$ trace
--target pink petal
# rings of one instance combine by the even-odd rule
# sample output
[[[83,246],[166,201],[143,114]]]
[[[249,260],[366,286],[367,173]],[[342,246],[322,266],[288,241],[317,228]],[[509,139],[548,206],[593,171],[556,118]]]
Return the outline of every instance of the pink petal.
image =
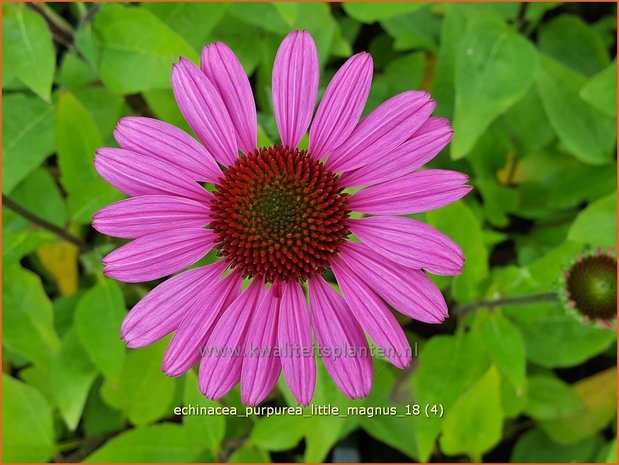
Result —
[[[235,129],[238,148],[245,154],[253,152],[257,149],[257,120],[255,103],[250,83],[240,62],[232,50],[225,43],[217,42],[203,47],[201,59],[201,68],[209,80],[214,84],[222,98]]]
[[[214,85],[197,66],[185,58],[181,58],[179,62],[172,67],[172,88],[181,112],[190,126],[206,146],[217,161],[227,166],[231,165],[236,161],[238,153],[234,127],[222,98]]]
[[[244,355],[245,340],[249,321],[265,294],[266,290],[262,281],[255,279],[250,285],[226,310],[217,322],[204,348],[204,353],[199,370],[199,383],[201,391],[210,399],[217,399],[223,396],[233,388],[241,380],[241,371]]]
[[[169,279],[158,285],[136,304],[123,321],[121,329],[121,334],[128,347],[133,348],[146,346],[160,339],[175,329],[200,294],[200,291],[218,281],[220,276],[228,266],[221,260],[207,266],[191,269]]]
[[[256,310],[251,321],[251,329],[248,333],[245,347],[246,355],[242,365],[241,380],[241,397],[243,404],[254,406],[263,401],[276,384],[281,368],[280,358],[275,353],[277,342],[279,311],[279,299],[275,297],[271,288]]]
[[[341,178],[342,185],[350,187],[377,184],[378,183],[397,178],[414,171],[433,159],[449,142],[453,135],[453,131],[447,119],[431,117],[405,142],[382,158],[380,162],[369,164],[351,171],[345,172]]]
[[[442,294],[427,276],[421,271],[403,267],[379,255],[362,243],[345,242],[340,249],[339,260],[347,264],[351,270],[355,270],[355,274],[387,302],[398,311],[417,320],[428,323],[441,323],[448,314],[447,306]]]
[[[352,399],[366,397],[371,390],[373,375],[372,359],[368,344],[362,329],[352,314],[345,301],[321,276],[317,275],[308,280],[312,321],[316,340],[320,348],[323,361],[327,370],[341,391]]]
[[[409,91],[395,96],[383,103],[369,114],[355,129],[347,140],[330,154],[325,165],[334,172],[349,171],[371,163],[378,162],[389,153],[410,137],[414,131],[418,128],[427,120],[434,108],[435,104],[427,92]]]
[[[305,31],[293,31],[287,35],[281,44],[276,55],[272,75],[272,94],[275,116],[283,146],[296,147],[308,128],[311,120],[317,95],[319,78],[319,70],[317,49],[310,34]]]
[[[278,343],[280,350],[282,368],[287,382],[294,397],[300,404],[306,406],[312,399],[316,381],[316,368],[313,350],[310,321],[308,310],[302,287],[297,281],[282,282],[282,295],[280,303]]]
[[[119,201],[102,209],[93,216],[93,227],[102,234],[124,238],[134,238],[162,231],[192,227],[201,228],[209,223],[209,209],[206,203],[180,197],[157,195],[147,195]]]
[[[114,136],[121,148],[157,158],[173,166],[193,180],[214,183],[223,173],[208,150],[188,134],[180,129],[168,123],[147,117],[132,117],[121,118],[114,131]]]
[[[402,177],[363,189],[353,194],[349,199],[348,208],[361,213],[383,215],[392,215],[409,214],[427,211],[441,207],[453,202],[465,196],[473,188],[465,184],[469,179],[466,175],[454,171],[433,169],[411,173]]]
[[[344,142],[352,132],[359,120],[367,100],[372,79],[373,64],[371,55],[364,52],[353,56],[338,70],[327,87],[318,108],[309,132],[309,152],[314,158],[319,160]]]
[[[378,216],[352,219],[349,224],[350,231],[376,252],[401,265],[415,269],[425,269],[435,274],[444,275],[456,275],[460,273],[464,264],[464,255],[458,245],[448,237],[427,224],[409,218],[388,216]]]
[[[355,274],[351,268],[339,258],[331,262],[331,266],[344,297],[357,321],[378,347],[382,349],[386,358],[397,367],[403,369],[411,362],[412,351],[402,329],[393,315],[378,296]]]
[[[210,251],[214,245],[217,236],[212,230],[197,228],[184,228],[159,232],[140,237],[108,254],[102,261],[104,265],[104,274],[112,278],[126,282],[142,282],[154,280],[174,273],[196,262]]]
[[[96,151],[95,167],[100,175],[116,188],[131,196],[156,195],[169,195],[185,197],[204,202],[208,201],[212,195],[196,182],[170,164],[146,155],[137,153],[122,149],[110,148],[102,148]]]
[[[162,370],[169,376],[178,376],[189,370],[200,358],[204,346],[209,337],[216,322],[222,314],[240,294],[242,285],[242,279],[237,273],[232,273],[224,278],[216,280],[211,284],[198,291],[191,305],[180,322],[165,354],[162,366]]]

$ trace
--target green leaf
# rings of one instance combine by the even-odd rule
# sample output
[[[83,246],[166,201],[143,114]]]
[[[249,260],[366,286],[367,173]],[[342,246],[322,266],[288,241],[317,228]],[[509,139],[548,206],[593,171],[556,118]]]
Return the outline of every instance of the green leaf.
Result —
[[[155,90],[145,91],[143,95],[149,107],[153,112],[155,117],[174,125],[182,129],[191,134],[193,133],[180,111],[177,104],[172,91],[168,89],[164,89],[162,90]]]
[[[183,424],[187,433],[191,436],[199,443],[209,448],[214,453],[218,452],[222,447],[222,441],[225,435],[226,427],[226,420],[224,416],[210,416],[188,415],[183,418]],[[198,385],[198,380],[196,374],[191,370],[186,373],[184,383],[184,405],[199,407],[215,407],[220,405],[216,402],[208,399],[200,392]]]
[[[101,10],[97,15],[93,25],[95,34],[102,45],[100,61],[100,77],[109,90],[123,94],[128,94],[151,89],[170,88],[170,73],[172,64],[182,55],[197,62],[197,54],[188,43],[155,15],[144,9],[114,5]]]
[[[62,93],[58,105],[56,135],[58,161],[61,172],[61,182],[68,194],[68,202],[72,217],[76,221],[80,223],[90,223],[95,212],[105,205],[122,198],[122,194],[110,185],[97,174],[94,167],[94,156],[96,149],[102,146],[103,142],[92,117],[80,102],[71,93]]]
[[[573,70],[586,76],[591,76],[600,71],[609,64],[608,52],[601,36],[590,26],[578,17],[569,15],[560,15],[540,28],[538,41],[539,51],[555,59]]]
[[[271,463],[271,459],[269,453],[262,449],[255,446],[248,445],[244,445],[236,450],[228,459],[228,463]]]
[[[536,375],[529,378],[528,382],[529,390],[528,400],[524,410],[525,413],[536,420],[546,420],[566,417],[583,410],[584,406],[572,386],[564,382],[558,378],[550,375]]]
[[[26,255],[34,251],[43,244],[57,240],[57,236],[49,231],[32,226],[27,220],[3,206],[2,213],[3,236],[2,239],[2,263],[4,267],[17,263]]]
[[[186,40],[196,51],[200,51],[211,36],[212,31],[222,18],[230,4],[226,3],[204,3],[182,2],[175,3],[157,2],[142,3],[141,8],[148,10],[154,14],[174,31]],[[199,27],[195,26],[199,23]]]
[[[70,90],[83,87],[97,79],[97,77],[93,70],[89,65],[89,64],[72,52],[67,52],[64,56],[62,62],[59,75],[59,83],[66,89]]]
[[[345,2],[343,7],[347,14],[358,21],[369,24],[415,11],[426,5],[423,3],[410,3],[406,2],[384,3],[355,3]]]
[[[64,335],[59,353],[50,370],[50,390],[68,428],[72,431],[76,429],[81,417],[88,394],[96,376],[97,372],[73,329],[71,329]]]
[[[3,331],[3,345],[41,366],[49,366],[54,354],[58,352],[60,346],[60,342],[53,326],[53,318],[52,305],[44,290],[39,277],[32,272],[27,270],[16,264],[4,269],[2,274],[3,288],[3,310],[2,315]]]
[[[106,379],[101,391],[103,399],[111,406],[124,412],[132,423],[136,425],[142,425],[150,423],[170,415],[172,411],[171,404],[174,398],[176,380],[165,376],[161,371],[161,364],[165,348],[165,340],[155,344],[129,352],[126,357],[120,377],[116,380]],[[188,437],[188,432],[184,430],[184,434]]]
[[[581,98],[600,111],[608,116],[617,118],[617,63],[615,59],[609,66],[592,77],[588,81],[580,90],[579,94]]]
[[[3,105],[2,112],[3,128],[2,149],[3,153],[2,174],[3,192],[8,193],[47,158],[54,150],[54,141],[55,109],[54,105],[46,103],[35,97],[20,93],[3,95],[2,101]]]
[[[397,50],[426,49],[434,52],[438,52],[438,45],[441,28],[441,17],[434,10],[434,4],[427,4],[419,9],[404,15],[400,15],[381,21],[381,25],[394,40],[393,48]]]
[[[310,424],[310,419],[299,416],[288,415],[290,416],[273,416],[259,419],[253,428],[249,440],[249,444],[253,444],[268,451],[281,451],[290,449],[296,446],[306,433]]]
[[[465,266],[461,275],[455,277],[453,281],[453,293],[457,300],[462,303],[471,302],[478,294],[478,284],[487,277],[488,271],[488,252],[484,244],[481,226],[479,221],[465,203],[461,201],[439,209],[428,212],[427,217],[428,223],[435,227],[452,238],[462,249],[467,259]]]
[[[602,441],[600,436],[592,436],[575,443],[567,445],[558,444],[553,441],[539,428],[535,428],[520,436],[512,452],[510,461],[514,463],[581,463],[594,462],[595,453]]]
[[[495,119],[524,96],[532,83],[538,64],[537,55],[533,46],[525,39],[510,29],[502,22],[489,14],[476,16],[468,25],[467,31],[458,47],[455,70],[455,90],[456,94],[454,124],[455,135],[451,145],[451,154],[454,159],[464,158],[479,137]]]
[[[117,379],[121,372],[125,358],[125,350],[124,345],[120,338],[120,327],[125,314],[125,305],[123,295],[117,282],[106,278],[100,278],[99,282],[84,294],[77,306],[75,317],[75,326],[79,337],[84,347],[96,366],[110,379]]]
[[[411,441],[411,431],[415,431],[418,425],[416,417],[410,416],[378,415],[371,417],[363,415],[360,419],[360,425],[369,435],[406,455],[414,460],[419,460],[419,452],[416,441]],[[401,373],[384,362],[375,359],[374,365],[376,376],[370,393],[361,406],[356,404],[359,402],[352,403],[353,407],[373,408],[380,410],[394,406],[392,397],[395,385]],[[398,407],[403,410],[403,406]]]
[[[2,399],[2,450],[3,461],[8,463],[13,462],[46,462],[53,457],[55,451],[53,422],[51,409],[42,394],[35,389],[3,373],[2,378],[2,388],[3,392]]]
[[[518,322],[525,344],[527,359],[547,368],[574,366],[605,350],[615,338],[615,334],[611,331],[590,325],[584,325],[559,305],[530,306],[532,311],[537,315],[534,321],[527,323]]]
[[[282,16],[273,3],[259,2],[261,3],[231,3],[229,13],[242,22],[251,24],[260,28],[279,35],[286,35],[290,30],[290,25]]]
[[[64,227],[68,219],[67,207],[56,183],[50,174],[49,171],[43,168],[37,168],[21,183],[16,187],[11,196],[12,200],[22,207],[32,212],[36,212],[37,216],[59,227]]]
[[[162,423],[156,425],[130,430],[115,437],[86,458],[84,462],[91,463],[114,462],[194,462],[201,450],[201,446],[190,437],[182,426],[168,423]]]
[[[103,378],[98,378],[95,382],[95,384],[91,390],[84,409],[83,418],[83,425],[86,436],[99,436],[121,430],[126,423],[120,411],[113,409],[106,404],[101,397],[100,392],[101,385]]]
[[[3,6],[2,32],[3,46],[3,68],[8,69],[37,95],[46,101],[50,101],[51,89],[55,68],[55,52],[50,32],[44,19],[37,14],[27,9],[25,5]]]
[[[95,123],[100,134],[104,136],[104,143],[107,145],[116,146],[113,136],[113,130],[121,117],[132,112],[121,96],[114,94],[104,87],[87,87],[75,90],[73,94],[86,109],[90,114]]]
[[[523,391],[526,375],[525,349],[521,334],[516,326],[498,312],[491,312],[483,319],[479,328],[480,336],[484,343],[490,356],[499,370],[514,386],[518,390]]]
[[[450,409],[446,410],[443,428],[443,434],[440,441],[441,447],[446,454],[453,455],[464,453],[470,456],[475,461],[481,461],[481,454],[489,450],[499,442],[502,433],[503,415],[500,398],[499,375],[495,367],[491,367],[470,389],[466,391]]]
[[[569,230],[568,239],[575,241],[602,247],[611,247],[616,246],[617,228],[617,195],[616,192],[596,201],[591,204],[577,216]]]
[[[612,419],[616,417],[617,409],[617,368],[613,367],[577,382],[574,387],[584,406],[583,409],[570,416],[540,422],[540,425],[549,436],[556,442],[562,444],[568,444],[578,442],[604,429]]]
[[[580,90],[586,82],[585,78],[576,72],[569,69],[552,59],[543,57],[536,79],[538,89],[546,112],[550,122],[566,149],[578,159],[586,163],[595,165],[608,164],[613,160],[616,137],[616,120],[605,115],[583,100],[579,95]]]
[[[419,366],[413,380],[418,404],[423,405],[441,403],[446,413],[449,411],[462,393],[486,371],[489,364],[489,360],[480,338],[473,334],[466,334],[462,331],[453,336],[434,336],[423,347],[419,355]],[[420,461],[428,461],[434,448],[434,442],[441,429],[444,419],[433,417],[423,419],[423,427],[416,428],[415,433]]]

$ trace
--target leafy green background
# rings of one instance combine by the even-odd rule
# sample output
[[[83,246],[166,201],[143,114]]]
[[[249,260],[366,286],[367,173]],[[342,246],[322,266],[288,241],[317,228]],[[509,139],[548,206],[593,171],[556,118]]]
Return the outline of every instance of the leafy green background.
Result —
[[[497,4],[399,3],[104,4],[3,4],[3,193],[9,201],[81,240],[79,247],[3,204],[3,461],[321,461],[325,460],[366,461],[616,461],[616,356],[614,332],[582,324],[555,301],[485,308],[479,301],[554,292],[560,287],[562,272],[580,251],[616,245],[616,4],[507,3]],[[314,403],[360,407],[442,404],[443,418],[377,416],[240,418],[174,416],[172,407],[188,404],[218,405],[202,398],[193,372],[172,380],[159,372],[165,341],[144,349],[127,350],[119,339],[119,326],[126,312],[153,284],[125,285],[103,277],[99,258],[119,243],[96,233],[90,226],[92,213],[122,195],[97,176],[92,164],[95,148],[113,143],[112,130],[119,117],[132,114],[151,115],[188,129],[175,105],[169,82],[170,66],[182,54],[196,61],[203,43],[222,39],[236,51],[250,77],[257,98],[262,143],[277,139],[270,98],[270,76],[274,54],[284,34],[298,27],[313,33],[321,58],[321,90],[346,56],[368,49],[374,57],[375,75],[367,110],[406,88],[430,89],[438,104],[436,114],[451,118],[456,132],[452,143],[431,165],[469,173],[475,191],[464,200],[419,217],[452,236],[466,252],[467,264],[461,277],[434,279],[449,300],[451,319],[437,327],[398,317],[420,354],[405,373],[375,359],[375,385],[368,399],[351,401],[339,393],[321,365]],[[291,397],[281,381],[266,405],[291,405]],[[241,408],[238,387],[220,403]]]

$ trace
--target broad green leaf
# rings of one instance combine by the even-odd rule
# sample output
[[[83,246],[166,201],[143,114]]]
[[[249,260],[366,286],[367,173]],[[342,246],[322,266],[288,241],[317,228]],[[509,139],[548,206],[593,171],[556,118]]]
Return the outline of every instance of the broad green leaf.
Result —
[[[488,271],[488,251],[484,245],[481,226],[479,221],[465,203],[460,201],[439,209],[428,212],[427,217],[428,223],[435,227],[452,238],[462,249],[467,259],[465,266],[461,275],[455,277],[453,281],[453,294],[459,302],[465,303],[474,299],[478,292],[478,284],[487,277]]]
[[[482,321],[478,330],[479,334],[485,345],[490,356],[499,370],[514,386],[518,390],[523,391],[526,374],[525,349],[521,334],[516,326],[515,326],[499,312],[491,312]]]
[[[52,365],[49,382],[51,392],[55,399],[56,403],[69,430],[75,430],[80,420],[88,394],[96,376],[97,372],[89,357],[72,328],[64,335],[59,353]]]
[[[122,194],[110,185],[96,173],[93,162],[96,149],[102,146],[103,142],[91,115],[77,99],[71,93],[62,93],[58,105],[56,135],[58,161],[61,172],[61,181],[68,194],[68,201],[72,219],[80,223],[90,223],[95,212],[103,206],[121,198]]]
[[[126,423],[121,412],[110,407],[105,403],[101,397],[100,392],[102,378],[99,378],[91,390],[84,409],[83,418],[83,426],[86,436],[98,436],[121,430]]]
[[[55,109],[54,105],[42,101],[36,97],[20,93],[15,93],[2,96],[2,117],[3,123],[2,136],[2,150],[3,154],[2,173],[3,192],[8,194],[31,172],[40,165],[54,150],[54,139]]]
[[[477,335],[461,331],[453,336],[434,336],[423,347],[419,355],[419,366],[413,379],[417,403],[422,405],[439,403],[443,405],[444,411],[448,412],[462,393],[476,381],[486,371],[489,364],[489,359],[481,341]],[[423,419],[422,426],[417,428],[415,432],[420,461],[427,461],[434,448],[434,442],[440,431],[444,420],[435,416]]]
[[[557,443],[568,444],[580,441],[604,429],[616,415],[617,409],[617,369],[614,367],[579,381],[574,385],[575,389],[585,408],[568,417],[544,421],[539,424],[545,432]]]
[[[230,4],[211,2],[206,3],[180,2],[176,3],[158,2],[143,3],[141,7],[153,13],[173,30],[187,41],[196,51],[200,51],[205,44],[209,41],[212,31],[221,19],[228,8]],[[199,23],[199,27],[195,26]]]
[[[162,90],[155,90],[145,91],[143,95],[149,107],[153,112],[155,117],[174,125],[188,132],[193,134],[189,126],[182,115],[175,100],[172,90],[168,89],[164,89]]]
[[[579,17],[568,15],[561,15],[541,27],[539,32],[538,45],[541,52],[553,58],[574,71],[586,76],[591,76],[600,71],[609,64],[609,56],[601,36],[590,26]]]
[[[258,27],[247,23],[240,28],[238,19],[227,12],[222,19],[218,23],[212,33],[212,39],[221,41],[228,45],[235,53],[244,67],[245,72],[249,75],[253,73],[261,61],[261,55],[255,52],[260,49],[261,41],[257,43],[255,38],[264,35],[262,30]]]
[[[97,79],[96,75],[88,63],[74,53],[72,52],[67,52],[64,56],[61,64],[59,76],[59,84],[66,89],[71,90],[83,87]]]
[[[193,438],[189,436],[182,426],[169,423],[162,423],[155,425],[129,430],[113,438],[85,459],[85,463],[122,462],[194,462],[202,448]]]
[[[575,443],[567,445],[558,444],[553,441],[539,428],[535,428],[525,433],[519,438],[512,451],[510,462],[516,463],[581,463],[594,462],[595,453],[602,441],[600,436],[592,436]]]
[[[361,22],[370,24],[374,22],[391,18],[415,11],[423,7],[426,4],[422,3],[394,2],[395,3],[359,3],[345,2],[343,7],[347,14],[353,18]]]
[[[613,160],[616,137],[616,120],[602,113],[582,99],[579,95],[580,90],[586,82],[585,78],[576,72],[569,69],[551,58],[542,57],[541,64],[536,77],[537,86],[546,112],[550,122],[566,149],[577,158],[583,162],[595,165],[608,164]]]
[[[280,35],[285,35],[291,30],[290,25],[282,16],[273,3],[259,2],[255,3],[231,3],[229,13],[243,23],[248,23],[270,32]]]
[[[566,367],[576,365],[605,350],[615,339],[615,334],[611,331],[591,325],[585,325],[577,319],[567,313],[560,305],[552,304],[544,306],[530,306],[532,310],[541,315],[530,323],[518,322],[525,344],[527,358],[532,361],[544,367]],[[515,307],[511,315],[517,312]]]
[[[94,21],[94,31],[102,46],[100,61],[100,77],[109,90],[123,94],[128,94],[151,89],[171,88],[170,78],[171,66],[181,55],[197,62],[197,54],[189,44],[155,15],[145,9],[114,5],[100,11]]]
[[[244,445],[231,454],[227,461],[230,463],[270,463],[271,459],[268,452],[258,447],[249,445]]]
[[[35,212],[37,216],[59,227],[64,227],[68,219],[67,207],[65,202],[55,181],[48,170],[44,168],[37,168],[28,175],[14,190],[11,195],[11,199],[20,206],[32,212]]]
[[[2,277],[3,285],[3,310],[2,314],[3,332],[3,345],[41,366],[48,366],[60,347],[60,342],[53,326],[53,318],[52,305],[44,290],[39,277],[31,271],[27,270],[17,264],[3,269]]]
[[[617,118],[617,62],[615,60],[607,67],[589,79],[585,85],[580,90],[579,94],[581,98],[606,115]]]
[[[419,423],[415,417],[411,416],[378,415],[371,417],[367,415],[360,416],[360,425],[369,435],[406,455],[414,460],[419,460],[419,451],[416,442],[411,440],[411,432],[416,430]],[[396,407],[403,413],[406,408],[402,405],[394,405],[393,396],[394,387],[401,373],[390,366],[385,362],[374,360],[375,378],[369,395],[360,406],[359,401],[353,402],[352,407],[367,408],[366,412],[373,408],[380,413],[386,408]],[[425,418],[420,421],[425,422]]]
[[[116,146],[113,136],[113,130],[121,117],[132,112],[122,97],[111,92],[103,87],[87,87],[75,90],[73,94],[91,115],[96,125],[99,132],[102,136],[106,145]]]
[[[577,216],[569,230],[568,237],[571,240],[595,246],[608,247],[614,247],[617,243],[617,192],[596,201],[590,205]]]
[[[481,461],[482,454],[490,449],[499,442],[502,434],[503,413],[501,405],[499,385],[499,374],[495,367],[491,367],[470,389],[466,391],[450,409],[446,410],[443,428],[443,434],[440,441],[441,448],[447,455],[454,455],[463,453],[468,455],[475,461]]]
[[[281,451],[290,449],[296,446],[306,433],[311,420],[300,416],[290,415],[285,416],[273,416],[259,419],[253,428],[248,442],[266,450],[273,451]]]
[[[3,68],[8,69],[37,95],[43,99],[50,101],[51,89],[55,68],[55,52],[50,32],[46,23],[42,17],[30,10],[24,5],[3,6],[2,30],[3,48]]]
[[[526,382],[524,384],[524,390],[522,387],[516,388],[511,381],[504,376],[501,376],[500,382],[501,402],[502,407],[505,417],[510,419],[518,417],[522,413],[528,397],[528,386]]]
[[[433,4],[427,4],[421,8],[407,14],[397,16],[381,21],[381,25],[394,40],[393,48],[397,50],[426,49],[434,52],[438,51],[438,44],[441,31],[441,16],[435,13]]]
[[[183,424],[187,433],[191,436],[199,443],[205,446],[214,453],[218,452],[222,447],[222,441],[224,437],[226,428],[226,418],[223,416],[214,416],[188,415],[183,418]],[[208,399],[200,392],[197,377],[194,372],[190,370],[185,374],[184,398],[183,396],[184,405],[197,407],[201,406],[208,407],[215,407],[220,405],[216,402]]]
[[[116,281],[100,277],[100,281],[83,295],[78,304],[75,316],[75,326],[81,342],[94,363],[108,378],[114,380],[118,378],[121,372],[125,358],[125,350],[124,345],[120,338],[120,327],[125,314],[125,305],[123,296],[120,288]]]
[[[136,425],[144,425],[168,416],[172,414],[172,405],[177,380],[165,376],[161,371],[161,364],[165,348],[165,340],[147,347],[131,351],[126,356],[121,375],[117,380],[107,379],[102,387],[101,393],[104,400],[111,406],[124,412],[132,423]],[[188,436],[188,430],[183,433]]]
[[[9,265],[17,263],[26,255],[34,251],[43,244],[55,241],[58,237],[49,231],[39,228],[33,226],[22,217],[5,207],[3,207],[2,212],[3,238],[2,236],[2,263],[5,267]]]
[[[456,94],[454,124],[455,135],[452,141],[451,150],[452,157],[456,159],[464,157],[479,137],[496,118],[524,96],[532,83],[538,64],[537,55],[533,46],[526,40],[491,15],[481,15],[470,21],[467,30],[458,47],[455,69],[455,90]]]
[[[566,417],[582,411],[584,407],[581,401],[573,387],[556,377],[549,375],[534,375],[529,378],[528,383],[529,390],[528,401],[524,410],[527,415],[537,420],[546,420]]]
[[[2,453],[3,461],[8,463],[15,462],[46,462],[53,457],[55,451],[52,412],[45,398],[34,388],[3,373],[2,378]]]

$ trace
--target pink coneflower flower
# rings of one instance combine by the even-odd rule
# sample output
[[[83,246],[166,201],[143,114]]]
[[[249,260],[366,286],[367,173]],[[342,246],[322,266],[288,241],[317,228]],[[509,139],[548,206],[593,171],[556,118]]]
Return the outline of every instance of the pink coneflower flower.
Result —
[[[131,197],[106,207],[95,215],[93,225],[100,233],[133,240],[103,259],[105,275],[126,282],[150,281],[176,273],[216,248],[220,259],[211,265],[186,270],[157,286],[131,310],[122,325],[122,336],[129,348],[142,347],[174,332],[163,361],[163,372],[177,377],[199,362],[199,385],[206,397],[218,399],[240,382],[243,403],[256,405],[268,395],[282,371],[296,400],[305,406],[311,401],[316,379],[315,342],[326,368],[339,388],[350,398],[365,397],[372,387],[372,366],[366,333],[396,367],[405,368],[411,360],[410,346],[388,305],[416,320],[440,324],[448,314],[444,298],[423,271],[444,275],[460,274],[465,257],[453,241],[427,224],[401,216],[441,207],[468,194],[467,176],[450,170],[417,170],[441,151],[453,134],[447,120],[430,117],[435,105],[426,92],[408,91],[389,99],[359,122],[372,80],[372,57],[365,52],[353,56],[335,73],[314,115],[319,79],[318,55],[311,35],[295,30],[284,39],[275,58],[272,83],[273,105],[282,145],[258,148],[256,109],[249,81],[234,53],[221,42],[204,47],[200,68],[183,58],[172,69],[172,86],[180,110],[203,144],[174,126],[144,117],[123,117],[114,133],[120,148],[98,149],[95,164],[101,176]],[[343,294],[336,292],[322,275],[331,268]],[[309,149],[301,150],[297,146],[309,127]],[[214,193],[207,191],[201,183],[213,183]],[[351,211],[372,216],[351,218]],[[244,291],[241,284],[246,277],[251,281]],[[345,188],[363,187],[351,195]],[[351,233],[361,241],[350,241]]]

